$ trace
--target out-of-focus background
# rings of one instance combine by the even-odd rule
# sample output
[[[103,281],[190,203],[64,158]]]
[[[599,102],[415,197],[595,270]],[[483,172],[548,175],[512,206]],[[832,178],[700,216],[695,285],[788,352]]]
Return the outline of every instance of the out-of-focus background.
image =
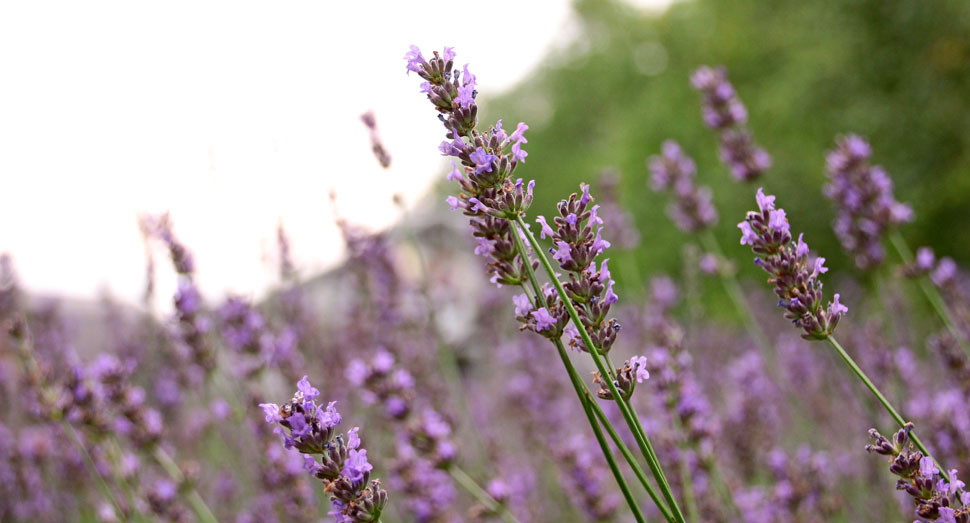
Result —
[[[412,207],[441,175],[443,162],[434,154],[440,126],[415,96],[417,85],[404,74],[403,55],[411,43],[427,46],[455,45],[478,73],[484,94],[499,93],[532,76],[550,50],[579,38],[580,23],[566,1],[521,4],[503,0],[483,9],[466,2],[449,7],[449,21],[437,16],[434,2],[300,2],[283,7],[229,2],[177,2],[159,6],[121,2],[10,3],[0,7],[0,68],[5,76],[0,95],[0,174],[5,202],[0,208],[0,250],[14,256],[24,286],[31,291],[90,298],[105,290],[136,304],[144,286],[144,249],[135,218],[140,214],[169,211],[180,235],[195,248],[202,290],[213,296],[230,290],[260,296],[275,280],[275,229],[281,222],[292,237],[296,262],[310,274],[334,265],[343,253],[328,197],[334,191],[343,217],[376,230],[391,226],[401,215],[390,199],[397,193]],[[358,116],[374,110],[382,136],[393,156],[394,170],[386,173],[370,158],[368,135]],[[169,295],[175,281],[160,271],[159,291]],[[463,27],[451,20],[475,20]]]
[[[203,290],[212,294],[230,291],[261,294],[273,280],[274,268],[264,259],[275,251],[275,229],[281,221],[293,238],[298,263],[313,273],[334,264],[342,253],[327,194],[334,191],[345,218],[376,229],[388,227],[400,216],[390,198],[398,192],[411,205],[423,195],[442,168],[433,150],[438,126],[414,100],[415,84],[405,76],[402,57],[411,42],[427,46],[448,42],[462,50],[464,59],[476,62],[485,92],[501,92],[536,68],[572,18],[567,2],[520,7],[508,2],[483,11],[463,3],[450,10],[455,19],[475,18],[477,23],[461,31],[429,14],[434,4],[338,2],[292,4],[287,7],[188,2],[155,6],[105,2],[92,4],[7,4],[0,16],[0,65],[6,78],[0,105],[0,164],[7,201],[0,212],[0,249],[15,256],[26,288],[91,297],[105,287],[129,301],[136,301],[143,286],[143,249],[135,218],[138,213],[169,211],[181,235],[195,247]],[[369,158],[369,137],[358,116],[372,109],[393,155],[395,170],[388,174]],[[524,37],[515,40],[494,38],[496,27]]]
[[[27,290],[91,298],[106,289],[126,301],[136,302],[143,286],[143,249],[135,219],[139,213],[169,211],[183,239],[195,247],[203,292],[215,294],[230,290],[259,296],[273,281],[273,233],[281,222],[292,236],[297,263],[311,274],[331,266],[341,255],[328,194],[335,191],[340,213],[353,222],[380,230],[401,217],[391,195],[400,194],[408,207],[416,205],[444,170],[434,151],[441,128],[415,95],[415,83],[403,73],[403,53],[412,42],[426,48],[452,44],[478,77],[486,118],[529,123],[530,158],[521,174],[539,181],[536,208],[543,212],[583,180],[593,181],[606,166],[620,169],[622,202],[632,210],[646,241],[630,254],[645,276],[660,269],[677,272],[681,234],[666,221],[664,197],[647,189],[644,161],[668,136],[681,142],[699,164],[699,181],[712,186],[721,215],[720,231],[727,235],[749,204],[750,188],[733,184],[717,160],[715,139],[699,119],[698,96],[688,85],[689,72],[701,64],[724,64],[747,107],[755,137],[776,159],[764,181],[822,253],[838,247],[828,225],[833,214],[821,194],[825,152],[839,133],[854,132],[870,137],[876,157],[896,182],[898,199],[913,205],[919,219],[904,231],[914,244],[928,243],[965,262],[970,168],[967,143],[970,138],[970,8],[961,1],[907,2],[676,2],[646,1],[499,2],[486,9],[458,2],[443,17],[433,3],[299,3],[272,9],[252,5],[179,3],[156,7],[123,3],[9,3],[0,8],[0,65],[5,75],[0,98],[0,174],[5,202],[0,208],[0,250],[13,255]],[[372,109],[395,166],[387,173],[367,159],[368,137],[357,116]],[[828,256],[833,267],[850,267],[843,256]],[[175,285],[162,274],[162,291]]]

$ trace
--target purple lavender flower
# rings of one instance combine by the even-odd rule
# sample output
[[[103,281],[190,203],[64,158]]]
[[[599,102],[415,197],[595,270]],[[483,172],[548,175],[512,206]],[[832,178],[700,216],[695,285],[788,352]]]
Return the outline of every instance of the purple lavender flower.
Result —
[[[126,435],[136,446],[147,449],[158,443],[162,430],[161,416],[157,411],[144,404],[145,393],[143,389],[131,385],[130,381],[134,368],[134,362],[124,363],[113,355],[102,354],[90,365],[90,373],[97,381],[105,402],[116,409],[119,415],[115,421],[115,429]]]
[[[648,164],[651,174],[651,187],[656,191],[669,190],[673,192],[675,200],[668,208],[668,214],[678,227],[684,232],[697,232],[707,228],[717,222],[717,214],[712,202],[712,193],[708,187],[695,187],[693,179],[696,173],[696,165],[690,157],[686,156],[679,145],[670,139],[663,143],[661,155],[648,158]]]
[[[315,400],[320,394],[306,376],[297,383],[297,391],[291,400],[281,406],[269,403],[259,404],[264,412],[266,421],[274,426],[274,432],[283,436],[285,448],[294,448],[304,454],[304,470],[325,483],[325,491],[331,493],[332,513],[338,521],[357,522],[370,522],[378,519],[387,500],[387,494],[382,488],[379,480],[370,481],[370,472],[373,468],[367,459],[366,450],[360,448],[361,441],[356,426],[344,436],[336,435],[336,429],[342,418],[335,408],[335,402],[330,402],[325,409],[318,405]],[[318,462],[314,455],[321,455]]]
[[[750,181],[756,179],[771,166],[771,158],[765,151],[754,144],[750,132],[743,127],[747,119],[747,111],[726,77],[725,67],[712,68],[708,66],[702,66],[694,72],[691,78],[691,85],[704,95],[702,107],[703,118],[707,126],[718,131],[720,143],[720,158],[730,169],[735,179],[739,181]]]
[[[174,236],[168,214],[157,218],[145,218],[146,230],[164,243],[169,250],[174,266],[179,277],[178,290],[174,298],[179,336],[189,350],[191,358],[190,363],[200,368],[207,374],[215,368],[215,351],[206,338],[209,328],[209,321],[201,314],[202,300],[194,281],[194,265],[191,254],[185,246]]]
[[[456,452],[454,444],[450,441],[452,429],[450,424],[434,409],[419,404],[414,380],[406,369],[395,366],[394,357],[383,349],[368,361],[356,359],[349,363],[346,374],[351,383],[358,387],[365,402],[372,403],[380,401],[384,406],[385,416],[396,425],[397,453],[392,465],[392,485],[402,492],[413,517],[421,521],[433,520],[448,508],[454,496],[450,478],[441,471],[453,462]]]
[[[569,273],[569,280],[564,286],[585,328],[600,352],[607,353],[615,341],[620,325],[615,319],[607,319],[611,306],[619,300],[613,289],[614,284],[608,266],[608,259],[604,259],[597,268],[596,258],[610,247],[610,243],[602,238],[603,220],[599,217],[587,184],[581,184],[581,194],[574,193],[566,200],[561,201],[558,205],[559,216],[554,218],[555,230],[548,226],[547,219],[541,216],[537,219],[545,235],[550,235],[557,249],[549,249],[562,269]],[[568,322],[568,315],[557,294],[547,287],[544,293],[549,306],[532,313],[532,319],[519,317],[530,329],[552,339],[558,339]],[[589,350],[581,341],[571,337],[570,346],[582,350]]]
[[[634,391],[635,385],[649,379],[650,375],[646,357],[642,356],[636,356],[625,362],[623,366],[616,369],[616,378],[614,383],[624,399],[629,399]],[[600,385],[596,395],[603,399],[613,399],[613,395],[608,388],[599,372],[593,371],[594,383]]]
[[[887,230],[902,223],[912,221],[913,213],[910,207],[895,201],[892,192],[892,181],[881,167],[868,164],[872,149],[864,139],[856,135],[849,135],[838,140],[835,149],[829,153],[826,163],[829,181],[823,192],[835,203],[836,215],[833,227],[844,249],[854,256],[857,266],[864,269],[871,268],[881,263],[885,256],[881,242]]]
[[[387,151],[381,139],[377,129],[376,118],[372,111],[361,114],[361,120],[368,129],[370,136],[372,152],[379,163],[384,169],[388,169],[391,164],[391,157]]]
[[[789,224],[784,210],[775,208],[775,196],[767,195],[759,187],[756,199],[760,210],[748,212],[745,220],[737,225],[742,232],[741,245],[751,245],[753,251],[759,256],[755,258],[755,264],[761,267],[772,276],[768,281],[775,286],[775,293],[780,298],[779,306],[786,309],[785,317],[804,331],[802,336],[807,339],[824,339],[833,333],[841,318],[849,310],[838,301],[840,297],[837,293],[827,307],[822,306],[822,284],[819,280],[820,275],[829,270],[824,267],[824,258],[817,258],[810,264],[808,257],[808,247],[800,235],[797,242],[793,242]]]
[[[425,60],[418,48],[413,46],[405,57],[408,62],[407,69],[418,73],[426,82],[423,91],[439,113],[439,117],[446,129],[446,139],[439,148],[444,155],[454,157],[460,163],[448,178],[458,182],[461,194],[447,198],[449,206],[452,210],[460,209],[469,217],[471,229],[479,242],[476,252],[490,259],[488,270],[492,275],[492,282],[501,285],[517,285],[527,279],[523,262],[517,254],[508,221],[527,210],[533,199],[534,181],[527,184],[512,178],[516,166],[524,161],[527,154],[521,146],[528,142],[523,133],[529,128],[521,122],[511,134],[506,133],[500,121],[483,133],[477,131],[476,81],[466,64],[461,71],[454,69],[454,52],[450,47],[442,54],[435,52],[432,60]]]
[[[872,442],[865,447],[867,452],[874,453],[889,457],[889,471],[901,478],[897,482],[896,489],[901,490],[912,496],[916,515],[922,518],[940,521],[954,521],[963,522],[970,521],[970,497],[961,491],[966,485],[957,479],[955,468],[949,471],[950,482],[943,479],[932,457],[924,456],[921,452],[914,450],[909,434],[913,429],[913,423],[907,423],[905,427],[896,432],[891,440],[885,437],[875,429],[869,429],[869,436]]]

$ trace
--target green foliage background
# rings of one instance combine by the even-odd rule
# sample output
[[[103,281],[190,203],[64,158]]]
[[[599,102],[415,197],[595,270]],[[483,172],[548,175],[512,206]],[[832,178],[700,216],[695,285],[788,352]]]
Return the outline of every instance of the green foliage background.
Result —
[[[616,1],[579,1],[575,6],[581,20],[581,33],[568,49],[553,52],[539,69],[510,93],[484,102],[484,121],[529,122],[528,161],[516,174],[538,182],[533,214],[551,214],[555,202],[577,189],[579,182],[595,182],[603,168],[611,165],[622,170],[621,201],[634,215],[644,241],[634,253],[611,252],[612,257],[633,256],[641,274],[682,272],[682,245],[690,239],[674,227],[666,215],[667,197],[648,189],[645,161],[668,138],[676,139],[697,162],[699,183],[712,186],[720,216],[717,233],[729,257],[739,261],[743,276],[761,276],[748,262],[749,250],[738,245],[737,223],[754,204],[754,190],[762,184],[787,211],[794,230],[806,232],[806,240],[836,269],[856,270],[831,231],[832,207],[822,193],[825,156],[839,134],[853,132],[871,139],[875,162],[884,166],[896,183],[896,199],[913,205],[918,220],[902,229],[912,247],[927,244],[965,264],[970,257],[970,155],[970,2],[959,0],[901,1],[870,0],[840,1],[769,0],[765,1],[694,0],[678,3],[662,14],[649,13]],[[775,166],[754,185],[736,184],[718,160],[716,137],[700,120],[699,95],[689,86],[689,74],[701,64],[723,64],[747,108],[755,140],[772,154]]]

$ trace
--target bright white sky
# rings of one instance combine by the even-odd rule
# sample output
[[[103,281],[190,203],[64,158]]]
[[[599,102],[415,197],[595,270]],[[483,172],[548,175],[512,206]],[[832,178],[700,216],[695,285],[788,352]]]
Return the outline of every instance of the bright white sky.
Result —
[[[569,37],[571,15],[567,1],[494,0],[488,3],[448,2],[446,19],[441,2],[162,2],[3,2],[0,12],[0,251],[12,254],[23,286],[33,291],[91,298],[106,288],[124,301],[137,302],[144,285],[144,251],[135,220],[138,213],[170,211],[177,235],[195,252],[201,288],[210,296],[230,291],[256,295],[276,282],[275,227],[281,221],[290,234],[297,265],[304,275],[326,268],[343,253],[327,196],[334,189],[341,213],[351,221],[377,229],[391,224],[398,215],[390,196],[398,192],[413,204],[444,171],[436,149],[443,131],[418,89],[418,78],[406,76],[403,55],[412,42],[426,52],[447,44],[456,47],[459,63],[469,62],[486,96],[521,82],[551,47]],[[358,115],[372,109],[394,163],[390,172],[381,169],[371,155],[368,135]],[[170,294],[172,279],[168,256],[156,255],[160,295]]]

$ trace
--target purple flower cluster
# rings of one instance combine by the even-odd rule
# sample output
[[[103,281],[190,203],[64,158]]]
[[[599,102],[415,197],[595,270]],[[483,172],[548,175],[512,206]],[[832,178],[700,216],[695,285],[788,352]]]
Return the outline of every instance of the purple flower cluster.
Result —
[[[747,489],[738,495],[738,506],[747,521],[820,521],[829,520],[837,515],[844,501],[840,498],[838,490],[833,488],[832,481],[834,467],[827,455],[823,452],[814,452],[806,445],[802,445],[792,457],[783,450],[777,448],[769,453],[768,462],[773,482],[770,488],[758,486]]]
[[[697,232],[712,226],[717,220],[717,213],[712,201],[712,193],[709,187],[696,187],[693,180],[696,173],[696,164],[675,141],[668,140],[663,143],[661,155],[648,158],[648,166],[651,173],[651,186],[654,191],[671,191],[676,199],[668,208],[668,214],[680,230],[687,232]]]
[[[406,55],[408,72],[417,72],[423,80],[422,90],[437,110],[446,130],[446,140],[438,147],[442,154],[458,160],[447,179],[458,182],[460,190],[459,196],[449,196],[447,200],[451,210],[461,209],[467,217],[478,243],[475,252],[490,260],[488,268],[493,284],[516,285],[527,280],[524,262],[518,256],[508,219],[514,219],[528,209],[533,199],[534,181],[524,184],[522,179],[512,179],[516,167],[525,161],[527,153],[521,146],[529,141],[523,135],[529,126],[520,122],[511,134],[505,131],[501,120],[484,132],[477,131],[476,80],[465,64],[462,73],[454,69],[455,51],[447,46],[440,55],[436,50],[432,59],[426,60],[415,45]]]
[[[367,362],[357,359],[350,362],[345,375],[350,383],[362,389],[362,396],[366,403],[381,403],[386,417],[396,424],[397,433],[397,455],[392,468],[394,473],[393,486],[405,496],[409,508],[416,519],[423,521],[434,521],[440,519],[448,510],[455,496],[450,478],[444,470],[451,464],[455,457],[456,449],[451,439],[451,425],[436,411],[427,405],[419,409],[416,404],[417,395],[414,385],[414,379],[406,369],[395,366],[394,356],[384,350],[380,350]]]
[[[394,357],[388,352],[381,350],[367,363],[359,359],[351,361],[346,374],[348,380],[354,385],[364,389],[363,397],[368,403],[381,402],[387,417],[396,421],[409,424],[407,428],[409,443],[417,449],[438,467],[446,467],[454,459],[456,450],[454,444],[450,441],[451,429],[450,425],[440,414],[430,407],[417,408],[415,404],[417,394],[414,387],[414,379],[406,369],[395,367]]]
[[[283,436],[284,448],[294,448],[304,454],[304,469],[325,483],[325,491],[331,494],[332,509],[330,513],[341,523],[377,521],[387,500],[387,494],[382,488],[379,480],[370,480],[370,472],[373,468],[367,458],[367,451],[360,448],[361,441],[356,427],[347,432],[346,436],[337,435],[336,430],[341,421],[341,416],[335,409],[335,402],[330,402],[325,409],[314,401],[320,394],[318,389],[312,387],[306,376],[297,384],[297,391],[291,401],[281,405],[269,403],[259,404],[265,414],[266,421],[274,426],[274,432]],[[316,460],[315,455],[320,455],[320,461]]]
[[[892,181],[881,166],[870,166],[871,147],[867,141],[856,135],[849,135],[838,140],[835,149],[829,153],[826,162],[829,183],[824,187],[824,193],[835,203],[836,213],[833,228],[843,247],[854,256],[857,266],[864,269],[880,264],[886,255],[881,243],[886,230],[898,224],[913,221],[913,212],[910,207],[895,200],[892,191]]]
[[[896,432],[891,441],[874,429],[870,429],[869,435],[873,442],[865,446],[867,452],[889,456],[889,471],[901,478],[897,480],[896,488],[905,492],[913,498],[916,514],[921,518],[946,523],[970,523],[970,492],[963,492],[964,482],[957,479],[957,470],[953,469],[949,471],[949,482],[942,478],[938,468],[932,457],[926,456],[914,449],[909,437],[914,425],[910,423]]]
[[[923,246],[917,249],[916,257],[910,264],[903,268],[903,272],[907,277],[914,278],[928,275],[933,283],[943,291],[948,293],[956,289],[958,270],[955,261],[949,257],[937,258],[932,248]]]
[[[291,328],[284,329],[278,334],[271,329],[263,315],[254,307],[242,298],[233,296],[225,301],[218,311],[218,325],[221,336],[230,350],[239,355],[233,359],[241,376],[248,378],[255,376],[273,364],[277,364],[285,370],[291,370],[303,361],[296,348],[297,338],[295,330]]]
[[[703,94],[702,114],[705,124],[719,133],[721,161],[728,166],[737,181],[750,181],[756,179],[771,166],[771,157],[765,151],[754,144],[751,134],[744,126],[747,120],[747,111],[726,76],[726,71],[724,67],[713,68],[708,66],[702,66],[694,72],[691,78],[691,85]]]
[[[836,294],[826,308],[822,306],[822,284],[818,277],[829,270],[824,266],[825,259],[820,257],[809,262],[809,248],[800,235],[797,242],[793,242],[789,224],[784,209],[774,207],[775,196],[767,195],[759,188],[756,195],[759,211],[748,211],[745,221],[737,224],[742,233],[740,244],[749,245],[756,254],[755,263],[771,275],[767,283],[775,285],[775,292],[779,299],[779,306],[786,309],[785,317],[804,331],[802,336],[807,339],[824,339],[833,333],[841,318],[849,310],[839,302],[840,295]]]
[[[610,247],[610,243],[602,238],[603,221],[598,215],[599,205],[590,205],[593,201],[587,184],[581,184],[581,196],[574,193],[567,199],[560,202],[557,207],[560,215],[554,218],[555,230],[550,226],[545,217],[539,216],[536,222],[541,226],[540,235],[543,239],[549,237],[555,247],[549,249],[552,256],[567,273],[569,279],[563,286],[582,323],[600,354],[607,353],[615,341],[620,325],[615,318],[607,318],[611,307],[618,301],[608,264],[609,259],[604,259],[597,269],[596,258]],[[576,326],[565,327],[569,319],[566,308],[551,289],[547,287],[544,291],[549,307],[534,307],[525,295],[514,297],[517,318],[524,323],[527,328],[551,339],[557,339],[562,332],[566,333],[571,347],[585,351],[590,350],[580,338]]]
[[[178,287],[174,299],[179,338],[188,350],[190,363],[206,373],[210,372],[215,368],[216,362],[215,350],[206,338],[210,328],[210,322],[202,313],[202,298],[194,281],[194,273],[195,267],[191,253],[174,235],[168,215],[164,215],[156,219],[145,218],[145,227],[148,232],[165,244],[169,252],[178,277]]]
[[[130,385],[131,375],[134,370],[134,362],[123,362],[113,355],[102,354],[92,363],[90,372],[100,386],[99,394],[103,396],[106,402],[117,410],[118,414],[113,423],[113,429],[117,433],[126,435],[137,447],[147,449],[158,443],[162,432],[162,416],[158,411],[145,405],[145,391],[140,387]]]
[[[629,360],[625,361],[623,366],[616,369],[615,374],[614,384],[623,398],[628,400],[632,396],[636,383],[641,383],[650,377],[647,361],[645,356],[635,356]],[[600,385],[596,393],[601,399],[612,400],[613,396],[605,382],[602,376],[598,371],[594,371],[594,384]]]

